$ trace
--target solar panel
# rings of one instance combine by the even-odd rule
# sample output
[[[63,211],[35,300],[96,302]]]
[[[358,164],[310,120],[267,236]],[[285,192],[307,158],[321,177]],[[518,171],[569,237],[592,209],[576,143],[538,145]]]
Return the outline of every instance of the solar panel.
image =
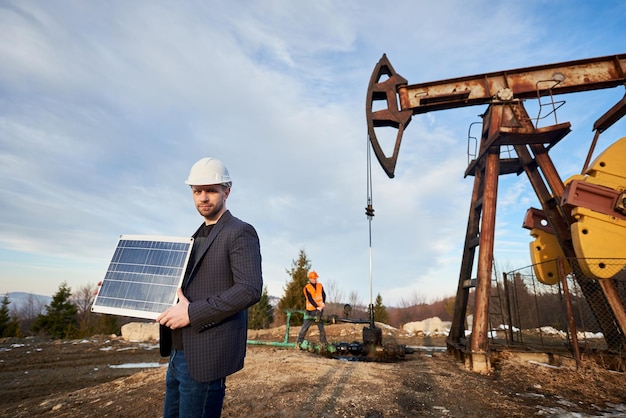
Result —
[[[92,306],[93,312],[150,319],[155,319],[165,310],[177,302],[176,290],[181,286],[185,271],[193,244],[193,238],[188,237],[145,236],[141,235],[121,235],[105,276]]]

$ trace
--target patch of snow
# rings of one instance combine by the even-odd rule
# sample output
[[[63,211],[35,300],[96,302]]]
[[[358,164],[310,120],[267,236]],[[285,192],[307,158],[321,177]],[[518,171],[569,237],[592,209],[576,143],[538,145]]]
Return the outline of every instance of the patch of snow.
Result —
[[[150,350],[159,349],[159,344],[152,344],[140,343],[139,346],[144,349],[146,350]]]
[[[626,413],[626,405],[622,404],[615,404],[607,402],[606,405],[616,411],[623,412],[621,413]]]
[[[541,405],[537,405],[538,412],[534,415],[541,416],[546,416],[556,418],[575,418],[610,417],[622,417],[626,416],[626,405],[622,404],[614,404],[607,402],[605,407],[599,407],[596,405],[592,404],[593,408],[599,411],[599,415],[583,413],[573,411],[579,406],[575,403],[567,400],[559,396],[557,402],[564,407],[558,406],[554,407]],[[530,393],[524,394],[517,393],[518,396],[525,397],[536,397],[545,398],[544,395]]]
[[[599,332],[598,333],[588,332],[577,332],[577,335],[579,339],[599,339],[604,338],[604,337],[603,333]]]
[[[154,368],[158,367],[167,366],[167,363],[150,362],[150,363],[145,362],[143,363],[128,363],[117,365],[109,365],[110,368]]]
[[[539,328],[542,333],[552,335],[558,335],[564,337],[566,336],[566,333],[563,331],[561,331],[549,326],[545,326],[540,328]]]
[[[435,352],[433,351],[441,352],[445,352],[447,349],[447,347],[441,346],[416,346],[411,345],[406,347],[409,348],[420,351]]]
[[[508,325],[504,324],[500,324],[498,327],[499,330],[507,330],[512,329],[512,331],[517,332],[521,331],[520,330],[520,329],[516,327],[512,327],[512,328]]]
[[[534,393],[516,393],[518,396],[526,398],[544,398],[546,397],[542,394]]]
[[[556,366],[544,363],[531,360],[529,360],[528,363],[545,367],[556,369],[560,369],[563,367],[557,366]]]
[[[377,322],[376,320],[375,325],[379,328],[384,329],[392,331],[397,330],[397,328],[395,328],[387,324],[381,322]]]

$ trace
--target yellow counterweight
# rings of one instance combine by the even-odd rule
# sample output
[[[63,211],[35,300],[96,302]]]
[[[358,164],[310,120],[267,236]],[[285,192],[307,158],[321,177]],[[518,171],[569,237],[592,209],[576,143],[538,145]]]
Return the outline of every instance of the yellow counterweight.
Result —
[[[626,211],[624,207],[626,196],[626,136],[611,145],[595,159],[583,176],[574,176],[567,181],[562,203],[564,207],[570,209],[573,220],[571,227],[572,243],[581,268],[585,274],[599,278],[611,278],[626,266]]]
[[[559,274],[557,260],[560,258],[565,259],[564,254],[554,234],[536,228],[532,228],[530,234],[534,239],[530,244],[530,252],[533,269],[537,278],[541,283],[549,285],[554,285],[558,283],[560,275]],[[564,274],[569,274],[572,270],[569,263],[565,260],[564,264]]]

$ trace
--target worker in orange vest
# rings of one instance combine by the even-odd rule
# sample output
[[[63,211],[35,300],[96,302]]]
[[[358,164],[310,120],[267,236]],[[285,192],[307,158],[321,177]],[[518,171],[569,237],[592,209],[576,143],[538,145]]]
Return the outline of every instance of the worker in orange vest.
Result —
[[[325,306],[326,295],[324,290],[322,284],[317,281],[319,277],[316,271],[310,271],[307,276],[309,281],[304,287],[303,292],[305,297],[306,307],[306,313],[303,324],[299,333],[295,347],[299,347],[313,322],[316,322],[319,330],[320,343],[325,345],[327,342],[326,335],[323,322],[321,317]]]

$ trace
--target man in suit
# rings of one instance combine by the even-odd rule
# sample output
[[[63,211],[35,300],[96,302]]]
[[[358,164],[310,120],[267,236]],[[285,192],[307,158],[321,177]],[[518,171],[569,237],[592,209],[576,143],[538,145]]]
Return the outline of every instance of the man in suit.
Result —
[[[194,203],[204,221],[194,235],[194,244],[182,286],[178,291],[179,302],[161,314],[157,319],[161,327],[160,349],[162,356],[169,356],[164,407],[164,417],[220,417],[225,391],[225,381],[227,376],[243,368],[246,348],[248,317],[246,309],[259,301],[263,288],[259,239],[254,227],[234,217],[226,207],[226,202],[231,190],[231,178],[226,168],[220,161],[210,158],[203,158],[194,164],[185,183],[191,186]]]

